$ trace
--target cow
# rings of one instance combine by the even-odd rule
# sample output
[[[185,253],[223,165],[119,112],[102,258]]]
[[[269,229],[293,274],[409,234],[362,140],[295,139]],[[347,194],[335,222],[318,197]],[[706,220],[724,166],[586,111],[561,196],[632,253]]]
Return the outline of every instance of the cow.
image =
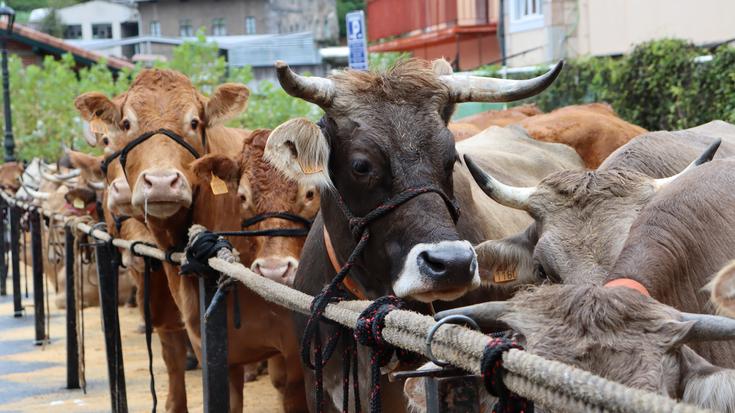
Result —
[[[16,162],[6,162],[0,166],[0,189],[15,193],[20,187],[20,182],[19,180],[23,172],[23,164]]]
[[[142,70],[121,99],[111,100],[99,93],[85,94],[77,98],[77,105],[100,119],[108,128],[119,127],[121,134],[113,134],[110,144],[111,150],[122,150],[120,157],[131,194],[131,204],[142,211],[144,220],[159,247],[165,250],[182,248],[186,241],[188,228],[192,223],[200,224],[213,231],[227,231],[240,230],[241,200],[234,187],[219,195],[213,193],[210,183],[214,179],[201,180],[193,171],[191,163],[206,154],[236,158],[249,135],[248,131],[224,127],[224,122],[244,109],[250,92],[244,85],[222,84],[208,97],[203,96],[184,75],[170,70]],[[291,329],[273,333],[273,319],[288,319],[289,313],[286,309],[267,302],[246,288],[234,288],[226,299],[227,308],[233,308],[233,294],[237,294],[243,319],[247,320],[239,329],[234,327],[234,317],[228,316],[228,343],[230,394],[230,410],[242,411],[243,366],[279,354],[284,347],[297,340]],[[172,293],[198,356],[201,348],[198,281],[193,277],[179,277],[177,267],[167,262],[164,266]],[[285,378],[283,403],[286,412],[305,410],[303,380],[295,375]],[[241,262],[250,262],[255,258],[251,240],[235,237],[231,243],[240,253]],[[287,365],[298,365],[298,360],[286,360]]]
[[[483,324],[495,324],[500,321],[512,329],[514,338],[530,352],[545,358],[563,362],[633,388],[657,393],[718,412],[735,412],[735,371],[711,363],[690,348],[688,344],[735,338],[735,320],[719,316],[687,313],[666,305],[631,288],[583,284],[569,285],[559,284],[539,286],[520,292],[508,301],[479,304],[475,306],[438,313],[437,318],[460,313],[471,317]],[[420,407],[418,383],[413,383],[408,395]],[[541,411],[558,411],[554,407],[544,405]],[[485,411],[489,412],[493,403],[485,403]]]
[[[732,298],[735,298],[735,269],[735,261],[732,261],[721,269],[707,287],[711,292],[710,300],[717,306],[718,311],[730,317],[735,317],[735,303]]]
[[[468,171],[457,162],[462,151],[488,151],[482,165],[513,168],[506,176],[514,181],[537,182],[544,174],[535,165],[552,170],[583,166],[578,155],[566,146],[535,141],[517,128],[491,128],[472,138],[455,144],[447,125],[455,104],[464,101],[509,101],[538,93],[551,83],[560,69],[560,65],[542,77],[525,81],[508,81],[452,75],[451,69],[445,61],[408,60],[383,73],[351,71],[338,72],[327,78],[298,76],[283,61],[276,64],[279,82],[288,94],[319,105],[326,114],[317,124],[305,119],[294,119],[279,126],[271,133],[264,156],[290,179],[317,185],[320,190],[321,210],[306,241],[294,285],[299,290],[315,296],[332,280],[340,263],[345,263],[359,236],[351,230],[346,212],[360,218],[390,198],[421,188],[431,187],[432,192],[408,200],[369,226],[371,235],[361,255],[355,260],[345,289],[354,297],[369,299],[391,294],[410,300],[412,308],[428,311],[426,304],[436,300],[453,301],[480,285],[471,243],[508,233],[527,225],[530,219],[507,208],[473,202],[482,196],[476,193]],[[342,405],[341,351],[337,349],[324,371],[324,387],[329,395],[328,411],[340,410]],[[397,386],[384,381],[381,386],[386,411],[403,411],[405,404]],[[463,211],[455,224],[450,200],[456,200]],[[322,325],[322,343],[336,332],[332,326]],[[367,376],[362,379],[360,389],[363,403],[368,401]],[[306,317],[296,316],[298,332],[304,332]],[[367,352],[361,349],[359,355],[361,366],[370,362]],[[313,389],[314,375],[307,371],[307,385]],[[310,403],[314,402],[314,393],[309,391]]]
[[[486,129],[492,126],[508,126],[544,113],[534,104],[524,104],[499,111],[492,110],[465,117],[456,121],[460,123],[475,125],[480,131]]]
[[[633,138],[646,132],[645,129],[627,122],[619,117],[609,105],[597,103],[582,105],[575,105],[561,108],[545,114],[541,114],[520,120],[517,124],[524,128],[532,137],[539,140],[566,144],[574,148],[584,161],[587,168],[596,169],[610,154]]]

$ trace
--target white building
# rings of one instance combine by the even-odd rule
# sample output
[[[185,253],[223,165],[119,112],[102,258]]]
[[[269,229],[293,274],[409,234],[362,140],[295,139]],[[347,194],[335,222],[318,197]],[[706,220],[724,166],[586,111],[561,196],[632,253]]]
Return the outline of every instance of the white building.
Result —
[[[140,16],[135,5],[129,5],[124,2],[118,2],[98,0],[93,0],[57,10],[58,15],[64,26],[63,39],[70,43],[85,48],[97,44],[139,35],[138,27]],[[131,48],[126,48],[122,45],[95,50],[105,56],[126,57],[131,57],[134,52]],[[34,10],[31,14],[30,23],[38,24],[49,11]]]

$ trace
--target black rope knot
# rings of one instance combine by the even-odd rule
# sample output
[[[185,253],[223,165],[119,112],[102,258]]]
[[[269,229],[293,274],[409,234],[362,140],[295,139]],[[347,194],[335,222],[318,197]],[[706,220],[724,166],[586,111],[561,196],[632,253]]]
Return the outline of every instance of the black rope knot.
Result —
[[[493,407],[492,413],[533,413],[534,409],[533,402],[519,396],[508,389],[503,381],[504,370],[502,355],[511,349],[516,349],[523,350],[523,347],[514,340],[504,337],[491,337],[484,350],[481,362],[481,370],[485,387],[490,394],[498,398],[498,402]]]
[[[208,263],[209,258],[215,257],[220,249],[225,248],[232,250],[233,248],[229,241],[218,235],[209,231],[204,231],[195,236],[185,250],[186,262],[181,265],[181,274],[185,275],[196,274],[210,276],[215,276],[219,273],[210,267]]]

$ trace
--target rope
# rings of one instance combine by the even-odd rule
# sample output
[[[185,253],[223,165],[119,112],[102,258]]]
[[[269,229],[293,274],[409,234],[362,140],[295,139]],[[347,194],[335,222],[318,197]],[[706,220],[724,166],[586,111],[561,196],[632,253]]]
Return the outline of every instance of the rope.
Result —
[[[543,407],[572,412],[611,412],[634,413],[644,411],[654,413],[674,412],[681,413],[702,413],[710,411],[673,400],[665,396],[629,387],[605,379],[583,370],[520,350],[512,348],[502,354],[503,367],[505,371],[503,382],[509,390]],[[223,248],[206,261],[212,269],[235,279],[267,301],[307,315],[311,313],[311,305],[314,297],[258,275],[239,263],[233,252]],[[432,350],[435,356],[473,374],[481,374],[481,360],[488,341],[488,336],[462,326],[445,324],[437,329],[432,345]],[[431,317],[404,310],[396,309],[385,315],[381,339],[395,347],[427,356],[425,342],[428,330],[436,323]],[[368,301],[343,301],[336,303],[326,303],[322,317],[347,328],[355,328],[361,314],[372,303]],[[130,249],[132,242],[112,238],[107,234],[80,223],[78,229],[102,241],[111,241],[115,246]],[[134,249],[142,255],[164,261],[166,252],[143,245],[135,245]],[[0,195],[13,205],[22,207],[27,204],[16,200],[3,191]],[[205,228],[195,224],[190,230],[190,239]],[[172,260],[181,261],[181,254],[172,254]]]
[[[523,350],[523,347],[513,340],[505,337],[492,337],[484,349],[481,361],[481,368],[484,384],[487,391],[492,395],[498,398],[498,402],[493,406],[492,413],[512,413],[516,412],[533,413],[534,409],[533,403],[509,391],[503,380],[504,373],[502,355],[511,349],[516,349]]]

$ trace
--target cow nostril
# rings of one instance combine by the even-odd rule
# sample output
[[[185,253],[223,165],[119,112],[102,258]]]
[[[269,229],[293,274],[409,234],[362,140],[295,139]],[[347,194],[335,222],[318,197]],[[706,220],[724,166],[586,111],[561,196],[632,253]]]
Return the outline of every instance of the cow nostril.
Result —
[[[423,266],[428,267],[429,270],[436,275],[440,275],[446,271],[446,267],[445,262],[441,259],[437,257],[432,257],[429,251],[422,251],[417,258],[420,269]]]
[[[146,187],[151,187],[153,186],[153,182],[152,182],[149,177],[145,172],[143,175],[142,173],[142,178],[143,182]]]
[[[176,173],[171,180],[170,185],[172,188],[176,188],[180,182],[180,175],[177,173]]]

